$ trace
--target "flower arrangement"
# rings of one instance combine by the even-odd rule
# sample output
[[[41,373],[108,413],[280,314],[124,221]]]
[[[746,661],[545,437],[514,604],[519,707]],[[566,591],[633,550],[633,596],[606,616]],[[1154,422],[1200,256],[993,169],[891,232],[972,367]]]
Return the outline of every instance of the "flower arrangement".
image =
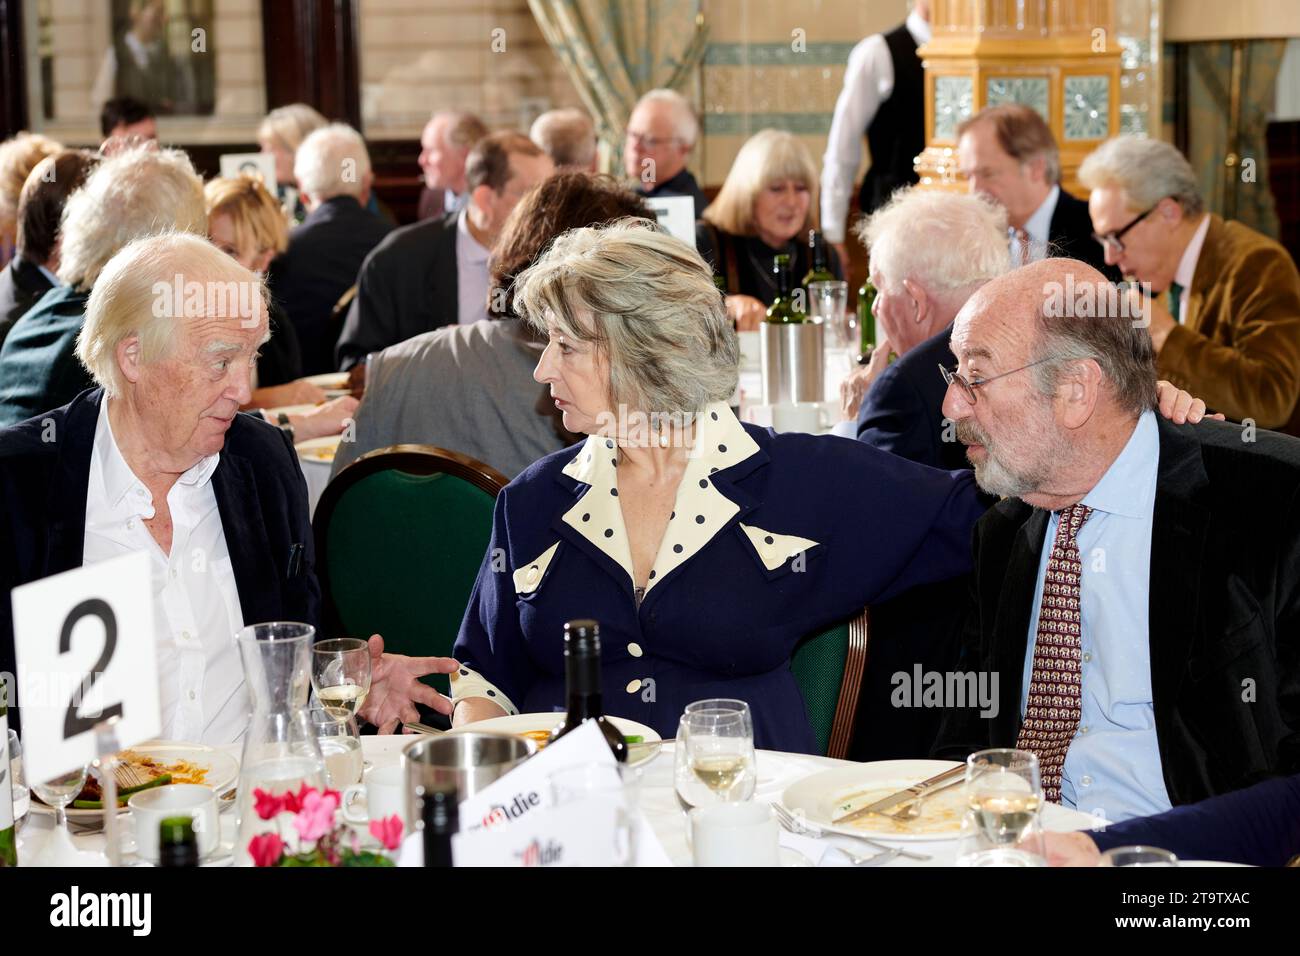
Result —
[[[357,835],[335,821],[341,795],[335,790],[318,790],[304,784],[298,791],[274,795],[260,789],[254,789],[254,809],[260,819],[267,821],[282,815],[291,815],[291,825],[297,836],[297,850],[278,832],[261,833],[250,840],[248,850],[256,867],[382,867],[395,865],[390,858],[379,852],[361,849]],[[395,814],[387,818],[369,821],[369,831],[388,852],[398,850],[401,840],[404,822]]]

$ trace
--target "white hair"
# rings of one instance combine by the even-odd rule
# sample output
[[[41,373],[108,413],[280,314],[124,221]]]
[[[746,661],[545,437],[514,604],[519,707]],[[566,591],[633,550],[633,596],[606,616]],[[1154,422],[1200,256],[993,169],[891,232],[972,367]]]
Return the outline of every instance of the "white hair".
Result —
[[[927,190],[911,187],[895,192],[888,203],[856,226],[857,236],[869,250],[872,268],[892,292],[898,289],[905,278],[914,281],[933,296],[982,284],[1010,270],[1007,248],[1007,219],[1005,209],[977,195]]]
[[[252,306],[248,319],[256,321],[266,307],[262,280],[206,240],[195,235],[176,232],[145,237],[129,243],[105,265],[90,294],[83,324],[77,338],[76,355],[109,397],[120,395],[124,387],[116,352],[118,345],[133,335],[138,337],[142,363],[150,363],[170,355],[179,329],[187,318],[199,318],[186,313],[191,303],[170,293],[179,288],[188,290],[197,282],[204,292],[243,288],[246,295],[222,295],[220,308],[212,314],[229,314],[233,307],[244,317],[243,304]],[[210,303],[213,297],[206,293],[203,301]]]
[[[590,167],[596,156],[598,142],[590,116],[575,107],[548,111],[540,115],[531,126],[528,137],[550,156],[556,166]]]
[[[206,235],[207,220],[202,182],[184,151],[138,147],[104,159],[92,171],[81,188],[71,193],[62,212],[59,278],[63,282],[86,290],[92,287],[107,262],[131,240],[160,232],[180,231]]]
[[[653,103],[665,104],[674,111],[674,125],[677,137],[688,147],[694,145],[698,137],[698,122],[694,110],[687,99],[678,92],[664,88],[658,88],[645,93],[637,102],[636,108]]]
[[[1131,208],[1136,211],[1147,211],[1166,197],[1177,200],[1187,215],[1197,215],[1205,209],[1193,167],[1176,147],[1161,140],[1126,136],[1109,139],[1085,158],[1078,171],[1078,180],[1088,190],[1114,185],[1124,190]]]
[[[371,169],[370,158],[364,141],[358,132],[345,124],[333,123],[312,132],[303,141],[295,153],[294,174],[302,191],[322,201],[341,195],[359,197],[366,187]]]

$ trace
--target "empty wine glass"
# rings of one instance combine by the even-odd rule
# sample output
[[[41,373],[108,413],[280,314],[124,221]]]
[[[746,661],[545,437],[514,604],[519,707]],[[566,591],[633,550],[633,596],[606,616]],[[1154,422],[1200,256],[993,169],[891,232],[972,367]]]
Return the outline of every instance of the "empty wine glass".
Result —
[[[56,819],[56,829],[67,829],[66,808],[84,788],[87,777],[87,767],[82,767],[43,783],[33,783],[32,788],[36,795],[47,805],[55,809]]]
[[[696,709],[684,714],[680,720],[675,750],[675,790],[684,810],[713,803],[743,801],[752,798],[756,784],[756,767],[751,716],[747,711],[708,709]]]
[[[368,643],[359,639],[344,638],[319,641],[312,646],[312,682],[319,704],[337,721],[346,722],[354,718],[364,704],[371,682],[371,660]]]

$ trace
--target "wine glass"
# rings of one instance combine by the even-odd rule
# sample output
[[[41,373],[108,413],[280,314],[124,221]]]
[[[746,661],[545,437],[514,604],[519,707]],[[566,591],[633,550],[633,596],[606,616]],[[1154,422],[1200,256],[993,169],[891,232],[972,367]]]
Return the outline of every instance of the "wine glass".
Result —
[[[8,729],[8,750],[10,762],[10,774],[15,832],[22,832],[30,807],[30,792],[25,783],[20,738],[15,730]]]
[[[364,704],[371,682],[371,660],[368,643],[361,639],[344,638],[319,641],[312,646],[312,683],[319,703],[336,721],[345,722],[352,720]]]
[[[602,814],[613,810],[613,861],[615,866],[632,866],[635,862],[635,842],[638,772],[633,768],[615,764],[586,763],[557,770],[549,775],[552,805],[558,807],[576,803],[588,804],[586,816],[590,824]]]
[[[957,863],[963,866],[1045,866],[1046,862],[1039,812],[1042,801],[1038,758],[1032,752],[1009,749],[994,749],[977,752],[968,758],[965,777],[968,809],[963,821]]]
[[[1144,846],[1126,846],[1113,848],[1101,854],[1101,859],[1097,865],[1107,867],[1178,867],[1178,859],[1173,853],[1159,848]]]
[[[756,768],[751,717],[747,710],[696,709],[684,714],[680,720],[675,749],[675,788],[680,803],[685,810],[712,803],[745,801],[753,797],[756,784]]]
[[[361,781],[363,769],[363,755],[356,723],[351,719],[339,720],[335,713],[323,707],[316,706],[309,709],[308,716],[312,723],[325,765],[327,785],[333,789],[341,791]]]
[[[67,829],[66,808],[84,788],[87,777],[87,768],[83,766],[43,783],[33,783],[32,788],[36,795],[47,805],[55,809],[56,819],[56,829]]]

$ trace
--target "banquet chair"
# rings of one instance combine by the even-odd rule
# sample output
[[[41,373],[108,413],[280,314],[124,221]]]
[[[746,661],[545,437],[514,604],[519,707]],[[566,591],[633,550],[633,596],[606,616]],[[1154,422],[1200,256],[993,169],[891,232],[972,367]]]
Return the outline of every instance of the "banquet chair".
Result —
[[[450,656],[479,568],[490,541],[495,497],[509,480],[491,467],[465,455],[429,445],[403,444],[370,451],[343,469],[323,491],[313,519],[317,570],[322,592],[322,637],[383,635],[386,651],[414,656]],[[428,681],[446,694],[447,677],[440,675]]]
[[[861,613],[824,631],[804,638],[796,648],[791,661],[791,669],[803,695],[807,711],[821,754],[838,759],[847,758],[853,737],[860,689],[867,660],[870,618],[869,608],[864,608]]]

